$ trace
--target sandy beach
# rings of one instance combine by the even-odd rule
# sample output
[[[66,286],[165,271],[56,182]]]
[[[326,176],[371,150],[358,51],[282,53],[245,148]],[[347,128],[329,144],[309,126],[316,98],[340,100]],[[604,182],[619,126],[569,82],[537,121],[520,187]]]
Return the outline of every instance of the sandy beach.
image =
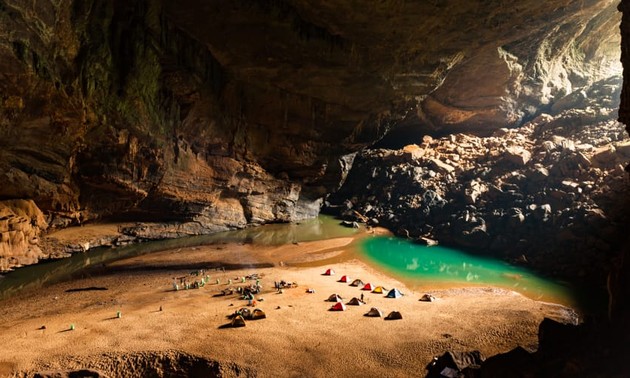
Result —
[[[400,282],[355,259],[337,261],[336,257],[344,253],[353,238],[338,238],[276,247],[245,244],[222,244],[165,251],[111,263],[87,276],[16,296],[0,302],[0,376],[20,376],[34,372],[89,369],[101,372],[105,376],[138,376],[150,371],[161,371],[155,356],[179,358],[184,354],[211,363],[225,376],[292,377],[359,376],[424,376],[427,362],[448,350],[460,351],[479,350],[487,356],[507,351],[519,345],[531,349],[536,349],[538,325],[545,316],[567,322],[574,312],[562,306],[534,301],[514,292],[493,288],[441,288],[429,292],[438,299],[434,302],[419,302],[424,292],[414,292]],[[215,296],[225,289],[242,285],[238,278],[258,273],[263,290],[257,296],[257,306],[267,313],[266,319],[247,322],[244,328],[224,328],[230,314],[248,304],[237,295]],[[391,289],[395,287],[405,294],[402,298],[392,299],[338,282],[342,274]],[[210,282],[200,289],[173,291],[173,278],[188,276],[189,281],[202,278],[189,273],[204,266]],[[345,312],[328,311],[332,303],[324,301],[335,292],[347,301],[364,293],[366,306],[349,306]],[[390,321],[363,316],[372,307],[377,307],[387,314],[394,310],[402,312],[403,319]],[[276,293],[273,281],[297,282],[297,287]],[[328,267],[337,273],[333,276],[321,275]],[[108,290],[71,290],[102,287]]]

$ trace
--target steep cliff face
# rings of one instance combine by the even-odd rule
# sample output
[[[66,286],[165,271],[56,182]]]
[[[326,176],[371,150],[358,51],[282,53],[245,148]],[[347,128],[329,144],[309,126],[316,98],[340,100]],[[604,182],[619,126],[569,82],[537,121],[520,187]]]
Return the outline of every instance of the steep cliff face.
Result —
[[[205,47],[173,26],[157,3],[96,1],[89,2],[33,3],[17,1],[2,3],[3,59],[2,175],[5,183],[0,190],[0,198],[31,198],[46,212],[53,215],[52,225],[61,225],[106,216],[128,216],[164,220],[196,221],[212,230],[241,227],[249,223],[296,220],[317,215],[319,199],[325,192],[317,181],[330,171],[335,182],[334,153],[326,153],[327,149],[338,150],[344,147],[330,147],[331,141],[346,138],[353,130],[336,123],[334,132],[320,137],[317,125],[326,121],[315,113],[320,106],[327,116],[336,110],[312,99],[232,78]]]
[[[349,165],[339,157],[376,141],[391,129],[411,124],[418,130],[464,131],[486,133],[497,127],[516,126],[571,90],[605,76],[617,58],[610,53],[618,43],[618,14],[613,0],[522,2],[517,6],[506,0],[488,2],[450,1],[409,2],[394,0],[361,4],[340,0],[313,3],[299,0],[247,1],[121,1],[117,0],[55,1],[1,0],[0,11],[0,200],[31,199],[54,228],[101,218],[179,222],[180,234],[209,232],[267,222],[296,220],[317,215],[322,198],[337,187]]]

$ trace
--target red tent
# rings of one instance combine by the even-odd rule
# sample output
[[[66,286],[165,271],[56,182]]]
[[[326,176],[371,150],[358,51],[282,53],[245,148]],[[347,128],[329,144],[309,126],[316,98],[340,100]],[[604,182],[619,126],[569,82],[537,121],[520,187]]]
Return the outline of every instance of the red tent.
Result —
[[[329,309],[332,311],[345,311],[346,309],[346,305],[345,305],[341,302],[337,302]]]
[[[350,277],[347,276],[347,275],[343,275],[345,276],[342,276],[340,280],[337,282],[341,282],[346,283],[350,281]]]
[[[367,285],[366,283],[362,289],[363,290],[367,290],[372,291],[374,289],[373,285],[370,284],[372,283],[367,283]]]
[[[334,270],[330,269],[327,269],[325,273],[323,274],[329,276],[330,276],[335,274]]]

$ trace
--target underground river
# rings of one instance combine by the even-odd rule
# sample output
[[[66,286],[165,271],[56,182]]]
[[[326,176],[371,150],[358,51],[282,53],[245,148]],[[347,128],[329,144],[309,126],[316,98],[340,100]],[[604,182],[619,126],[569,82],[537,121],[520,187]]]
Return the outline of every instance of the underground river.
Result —
[[[302,242],[356,236],[355,241],[331,257],[311,262],[301,262],[292,264],[298,266],[323,266],[352,259],[357,259],[404,282],[408,287],[422,291],[427,291],[446,288],[474,286],[495,287],[516,291],[532,299],[577,307],[579,294],[570,289],[568,284],[544,278],[523,267],[514,266],[500,260],[476,256],[463,251],[440,246],[426,247],[384,234],[376,235],[362,228],[354,229],[342,226],[331,216],[323,216],[296,224],[273,224],[241,230],[225,232],[209,235],[142,243],[116,248],[97,248],[85,253],[77,253],[68,258],[38,264],[22,268],[0,277],[0,299],[11,296],[22,290],[28,290],[81,276],[114,261],[165,250],[231,243],[269,245],[298,244]]]

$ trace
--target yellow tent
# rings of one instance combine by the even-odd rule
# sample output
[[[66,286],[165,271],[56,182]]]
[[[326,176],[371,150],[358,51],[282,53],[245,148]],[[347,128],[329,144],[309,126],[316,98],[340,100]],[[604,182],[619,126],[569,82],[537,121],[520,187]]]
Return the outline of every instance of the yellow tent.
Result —
[[[381,286],[378,286],[372,290],[372,294],[373,293],[383,294],[387,289],[385,289],[385,288]]]

